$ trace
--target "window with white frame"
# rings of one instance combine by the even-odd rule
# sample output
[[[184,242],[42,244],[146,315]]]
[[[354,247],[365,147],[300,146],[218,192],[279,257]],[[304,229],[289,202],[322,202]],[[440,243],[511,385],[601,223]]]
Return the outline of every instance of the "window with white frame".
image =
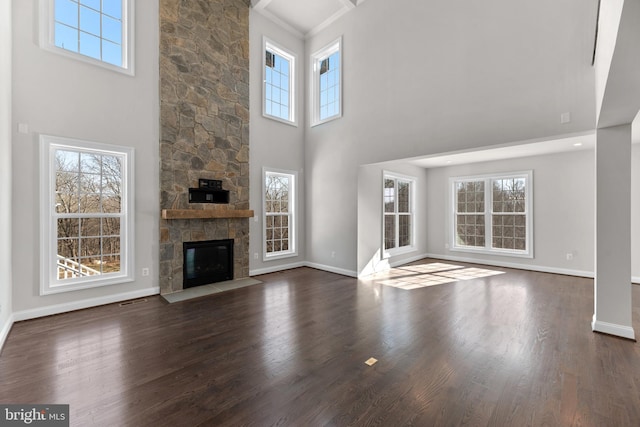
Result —
[[[409,251],[414,248],[414,195],[415,179],[411,177],[385,172],[383,178],[383,245],[385,253],[392,255],[399,252]]]
[[[295,105],[295,55],[285,49],[278,46],[266,38],[263,38],[264,52],[264,58],[263,115],[290,124],[296,124]]]
[[[128,148],[51,136],[41,135],[41,295],[133,281],[132,257],[133,253],[133,148]]]
[[[530,257],[533,257],[532,218],[532,171],[500,175],[451,178],[453,239],[452,250],[461,250]]]
[[[263,206],[264,217],[263,221],[264,239],[263,258],[266,260],[280,257],[297,256],[296,241],[296,223],[295,219],[296,201],[296,187],[297,173],[292,171],[272,170],[264,169]]]
[[[51,51],[126,73],[133,74],[133,20],[134,0],[41,0],[41,46]]]
[[[312,55],[312,105],[312,126],[317,125],[338,118],[342,116],[342,93],[341,88],[342,77],[341,38]]]

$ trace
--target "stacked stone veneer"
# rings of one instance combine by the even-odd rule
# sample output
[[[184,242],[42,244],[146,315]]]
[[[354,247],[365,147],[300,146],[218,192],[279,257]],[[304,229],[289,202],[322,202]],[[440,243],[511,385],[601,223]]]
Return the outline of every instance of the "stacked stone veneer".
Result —
[[[248,26],[249,0],[160,0],[160,106],[161,128],[160,154],[161,162],[161,209],[216,209],[221,205],[188,203],[188,187],[197,187],[199,178],[223,180],[223,188],[230,191],[230,209],[249,209],[249,30]],[[169,293],[183,289],[183,242],[234,238],[234,274],[236,278],[247,277],[249,273],[249,219],[216,219],[160,220],[160,293]]]

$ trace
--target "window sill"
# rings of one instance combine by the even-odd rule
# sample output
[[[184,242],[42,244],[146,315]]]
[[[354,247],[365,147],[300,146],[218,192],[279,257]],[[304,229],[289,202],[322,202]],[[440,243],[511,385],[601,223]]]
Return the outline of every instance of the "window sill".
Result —
[[[95,276],[87,280],[78,281],[74,283],[51,285],[43,287],[41,289],[40,295],[47,295],[81,290],[113,285],[128,283],[134,281],[134,278],[128,275],[116,275],[118,276],[104,277],[96,279]]]
[[[270,120],[297,128],[299,126],[298,125],[297,121],[290,121],[285,119],[277,118],[279,117],[269,115],[265,113],[262,114],[263,118]]]
[[[297,257],[299,253],[295,252],[282,252],[284,253],[279,253],[271,255],[264,255],[263,253],[263,262],[273,261],[283,259]]]

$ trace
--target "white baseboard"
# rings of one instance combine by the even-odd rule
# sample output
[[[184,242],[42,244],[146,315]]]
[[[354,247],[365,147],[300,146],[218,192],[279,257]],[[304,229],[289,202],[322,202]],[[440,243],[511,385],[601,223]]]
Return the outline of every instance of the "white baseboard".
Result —
[[[390,262],[390,267],[392,268],[400,266],[429,257],[429,255],[427,254],[419,254],[421,255],[416,255],[398,260],[396,261]]]
[[[424,256],[431,258],[453,261],[477,264],[488,265],[498,267],[513,268],[541,272],[589,278],[594,278],[594,273],[591,271],[576,270],[552,267],[506,262],[483,259],[479,259],[446,255],[440,254],[431,254],[431,253]]]
[[[303,261],[304,262],[299,262],[288,264],[258,269],[250,270],[249,274],[251,277],[263,274],[266,274],[295,268],[304,267],[308,267],[317,269],[342,275],[352,277],[358,277],[355,271],[348,270],[330,266],[326,265]]]
[[[357,273],[354,271],[335,267],[326,265],[309,262],[304,262],[305,266],[317,269],[334,273],[346,276],[351,277],[357,278]]]
[[[271,273],[286,270],[306,266],[306,262],[297,262],[293,263],[263,268],[251,270],[249,272],[249,276],[253,277],[258,275]]]
[[[134,291],[101,297],[82,300],[39,308],[17,311],[13,313],[13,318],[14,322],[32,319],[56,314],[98,306],[133,299],[156,295],[160,293],[160,287],[154,287],[141,290]]]
[[[592,330],[595,332],[599,332],[621,337],[636,341],[635,340],[635,335],[633,327],[609,323],[608,322],[598,321],[594,313],[592,323]]]
[[[12,327],[14,322],[14,318],[12,313],[8,318],[5,324],[0,332],[0,353],[1,353],[5,342]]]

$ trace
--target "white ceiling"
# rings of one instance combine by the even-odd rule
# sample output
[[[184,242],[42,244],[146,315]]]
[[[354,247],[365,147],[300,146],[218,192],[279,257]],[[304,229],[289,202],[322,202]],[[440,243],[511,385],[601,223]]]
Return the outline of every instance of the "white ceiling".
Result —
[[[288,30],[301,37],[305,37],[316,33],[365,0],[252,0],[252,5],[255,10]]]

